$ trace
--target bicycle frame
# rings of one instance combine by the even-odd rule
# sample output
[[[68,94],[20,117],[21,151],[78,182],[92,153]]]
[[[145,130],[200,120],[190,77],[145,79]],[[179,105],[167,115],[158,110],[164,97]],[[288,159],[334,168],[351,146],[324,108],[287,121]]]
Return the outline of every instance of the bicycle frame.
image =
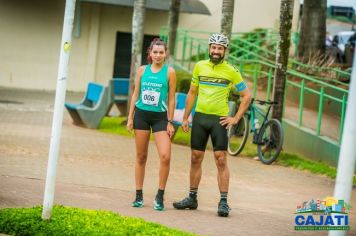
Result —
[[[268,108],[266,113],[265,113],[255,105],[254,104],[254,100],[253,100],[250,105],[248,110],[250,111],[249,117],[251,125],[251,131],[249,132],[253,132],[253,143],[256,144],[257,144],[258,140],[259,130],[255,128],[255,123],[254,121],[256,117],[256,113],[264,117],[263,121],[259,129],[267,122],[268,122],[268,118],[272,105],[273,104],[268,104]]]
[[[245,115],[239,123],[229,128],[228,145],[228,151],[230,155],[235,156],[242,152],[248,138],[249,133],[253,133],[252,142],[257,145],[257,150],[258,156],[262,163],[266,164],[270,164],[274,162],[282,149],[283,141],[283,127],[279,121],[270,117],[271,107],[278,103],[270,100],[266,101],[258,100],[253,99],[249,106]],[[263,120],[259,128],[255,122],[255,121],[258,116],[262,116]],[[257,104],[264,106],[265,104],[267,107],[260,108]],[[249,129],[249,121],[251,125]]]

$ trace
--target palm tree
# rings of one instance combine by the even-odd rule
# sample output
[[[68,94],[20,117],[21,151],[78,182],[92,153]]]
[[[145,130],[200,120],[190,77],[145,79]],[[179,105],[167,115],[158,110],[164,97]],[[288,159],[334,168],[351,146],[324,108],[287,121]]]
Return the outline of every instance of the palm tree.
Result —
[[[233,22],[234,4],[234,0],[223,0],[222,6],[222,10],[221,29],[221,33],[228,37],[229,41],[231,38],[232,26]]]
[[[132,95],[134,90],[134,83],[136,75],[137,70],[141,64],[142,49],[144,32],[145,7],[146,0],[135,0],[134,5],[132,24],[132,51],[130,72],[129,87],[129,92],[128,97],[129,97],[127,105],[127,111],[128,113]]]
[[[170,10],[169,14],[168,25],[168,51],[170,55],[169,64],[172,64],[174,59],[174,55],[176,39],[177,30],[179,19],[179,12],[180,4],[181,0],[171,0]]]
[[[325,54],[326,21],[326,4],[327,0],[304,0],[302,11],[301,27],[300,32],[300,39],[298,48],[299,56],[304,57],[310,57],[313,53],[318,53]]]
[[[286,75],[288,60],[290,44],[290,34],[292,23],[293,12],[294,0],[281,0],[280,13],[280,21],[279,38],[279,42],[276,57],[276,67],[274,77],[273,100],[279,103],[273,107],[272,116],[280,121],[282,120],[284,94],[286,79]]]

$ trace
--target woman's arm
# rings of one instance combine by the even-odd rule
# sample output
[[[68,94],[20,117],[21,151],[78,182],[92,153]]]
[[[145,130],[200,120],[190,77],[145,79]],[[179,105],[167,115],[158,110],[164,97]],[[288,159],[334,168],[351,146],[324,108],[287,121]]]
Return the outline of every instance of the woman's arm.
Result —
[[[127,120],[127,128],[130,130],[134,129],[133,128],[133,116],[135,108],[135,104],[138,98],[140,89],[140,85],[141,77],[145,68],[145,66],[140,66],[137,72],[135,83],[134,91],[131,98],[130,106]]]
[[[175,107],[175,102],[176,82],[176,74],[174,69],[170,67],[169,66],[168,78],[169,82],[168,99],[168,106],[167,117],[169,121],[172,121],[173,119]],[[173,124],[169,122],[167,125],[167,131],[170,138],[173,137],[175,130]]]
[[[174,69],[170,67],[169,68],[168,76],[169,82],[168,101],[168,110],[167,114],[168,116],[168,120],[172,120],[174,115],[175,105],[175,101],[176,83],[176,74]]]

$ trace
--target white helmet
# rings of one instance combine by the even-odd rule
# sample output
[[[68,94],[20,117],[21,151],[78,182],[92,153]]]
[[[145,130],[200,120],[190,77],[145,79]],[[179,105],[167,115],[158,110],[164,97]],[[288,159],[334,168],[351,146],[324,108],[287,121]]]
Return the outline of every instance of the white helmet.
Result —
[[[224,46],[226,48],[228,47],[229,41],[228,39],[225,35],[221,34],[213,34],[209,39],[209,45],[212,44],[216,44]]]

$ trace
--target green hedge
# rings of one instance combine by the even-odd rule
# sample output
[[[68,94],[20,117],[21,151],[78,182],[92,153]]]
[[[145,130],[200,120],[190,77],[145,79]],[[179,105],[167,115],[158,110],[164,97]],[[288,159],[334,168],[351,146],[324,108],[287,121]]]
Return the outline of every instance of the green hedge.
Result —
[[[190,86],[192,75],[192,74],[186,72],[181,70],[177,70],[176,73],[177,84],[176,89],[177,92],[188,93]]]
[[[194,235],[166,227],[155,223],[147,222],[138,218],[126,217],[107,211],[86,210],[78,208],[74,208],[61,206],[54,206],[51,219],[45,221],[41,220],[42,206],[38,206],[31,208],[14,208],[0,209],[0,233],[15,235]]]

